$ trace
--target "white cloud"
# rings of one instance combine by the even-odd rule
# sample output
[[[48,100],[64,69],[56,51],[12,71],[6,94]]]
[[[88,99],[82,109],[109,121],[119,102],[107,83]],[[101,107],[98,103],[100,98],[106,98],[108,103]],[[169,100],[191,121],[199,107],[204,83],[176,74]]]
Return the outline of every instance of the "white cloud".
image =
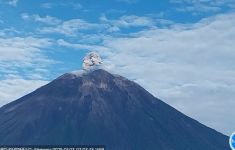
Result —
[[[187,12],[191,12],[196,15],[200,14],[201,13],[213,13],[220,12],[225,8],[233,9],[234,4],[235,6],[235,1],[231,0],[225,0],[221,1],[215,0],[170,0],[170,2],[179,5],[176,8],[177,11]]]
[[[153,26],[154,24],[154,22],[152,18],[148,17],[141,17],[133,15],[129,15],[131,16],[123,16],[118,20],[113,21],[113,24],[116,26],[121,27],[125,27],[140,26]]]
[[[71,19],[73,20],[64,21],[64,22],[60,24],[55,27],[45,27],[40,29],[39,31],[42,33],[56,33],[63,34],[67,36],[75,36],[80,31],[95,29],[99,29],[100,27],[100,25],[87,22],[81,19]]]
[[[55,61],[47,57],[44,50],[41,49],[46,49],[51,46],[52,42],[48,39],[43,39],[32,37],[8,37],[3,37],[5,38],[0,38],[0,48],[1,46],[0,53],[0,77],[1,81],[8,78],[13,75],[15,76],[19,76],[20,74],[20,78],[25,79],[31,79],[33,80],[44,79],[47,77],[48,73],[45,75],[45,70],[44,72],[40,71],[55,63]]]
[[[228,134],[234,131],[235,121],[230,115],[235,113],[235,109],[231,107],[235,105],[235,72],[234,68],[235,60],[235,53],[234,49],[235,45],[235,14],[231,13],[205,19],[195,24],[176,24],[164,29],[156,28],[151,29],[132,34],[127,38],[121,38],[108,37],[104,39],[103,46],[95,47],[89,46],[93,50],[98,51],[103,58],[104,64],[108,70],[125,76],[137,82],[149,91],[169,104],[175,107],[184,113],[198,120],[203,123],[224,133]],[[83,46],[66,42],[65,46],[76,48]]]
[[[222,11],[221,10],[221,8],[219,7],[212,6],[208,6],[204,4],[199,4],[191,6],[186,6],[178,8],[176,8],[177,11],[188,12],[192,12],[196,15],[199,13],[216,12]]]
[[[32,20],[36,22],[39,22],[50,25],[56,25],[62,22],[60,19],[50,16],[46,15],[48,16],[42,17],[39,15],[38,14],[30,15],[26,13],[22,13],[24,14],[21,14],[22,19],[27,20]]]
[[[235,105],[235,72],[234,68],[235,60],[235,53],[234,49],[235,45],[235,19],[234,21],[235,14],[227,14],[205,19],[194,25],[175,25],[168,29],[154,29],[133,34],[133,38],[110,38],[104,42],[104,46],[110,49],[112,53],[106,54],[100,53],[105,55],[104,64],[106,63],[110,70],[121,73],[123,75],[135,80],[155,95],[190,116],[224,133],[228,134],[234,130],[235,120],[232,120],[230,115],[235,113],[235,110],[231,107]]]
[[[103,26],[106,27],[108,32],[117,32],[122,30],[122,28],[131,28],[135,27],[148,28],[153,28],[159,25],[168,25],[173,24],[173,22],[169,20],[163,19],[159,19],[159,16],[155,17],[145,16],[127,15],[122,16],[119,18],[115,20],[111,20],[109,19],[104,15],[103,14],[100,18],[101,23],[105,25]]]
[[[32,17],[30,15],[26,13],[22,13],[21,16],[21,18],[25,20],[28,20]]]
[[[46,49],[52,45],[52,41],[49,39],[38,38],[32,37],[12,37],[4,36],[0,38],[0,80],[1,78],[0,87],[0,106],[10,102],[34,90],[44,84],[48,83],[48,81],[44,80],[45,74],[49,74],[45,68],[45,67],[55,62],[54,60],[50,60],[44,53],[42,49]],[[41,75],[44,74],[44,76]]]
[[[14,37],[12,38],[0,38],[0,47],[1,47],[0,51],[1,55],[0,56],[0,61],[21,61],[26,63],[27,62],[32,62],[39,59],[36,58],[41,58],[37,56],[42,56],[40,48],[44,48],[49,46],[52,44],[50,40],[48,39],[43,39],[31,37],[24,37],[26,38],[18,37]]]
[[[4,28],[0,30],[0,37],[6,37],[10,35],[18,34],[20,32],[15,29],[16,28],[11,27],[9,28]]]
[[[102,50],[109,50],[105,48],[106,47],[94,45],[80,44],[73,44],[66,41],[62,39],[58,39],[60,40],[57,40],[57,44],[60,46],[71,48],[81,50],[85,50],[92,51],[93,49],[101,51]]]
[[[34,15],[35,19],[36,22],[40,22],[51,25],[55,25],[60,23],[62,21],[54,17],[49,16],[41,17],[38,15]]]
[[[54,7],[72,7],[73,9],[77,9],[78,10],[83,8],[83,6],[79,3],[69,2],[63,3],[65,2],[57,2],[55,3],[43,3],[42,2],[41,7],[46,9],[50,9]]]
[[[62,34],[66,36],[75,36],[88,37],[88,36],[92,37],[96,37],[101,33],[103,33],[99,36],[103,36],[104,33],[107,33],[118,32],[125,28],[129,28],[138,27],[142,29],[145,28],[153,28],[159,25],[170,25],[174,23],[173,21],[162,19],[149,17],[147,16],[125,15],[113,20],[109,19],[104,15],[103,15],[99,18],[100,22],[96,23],[88,22],[82,19],[77,19],[79,18],[68,20],[61,22],[62,21],[52,17],[47,16],[43,18],[39,16],[33,15],[35,21],[45,22],[44,23],[48,22],[48,24],[51,22],[57,24],[56,26],[50,27],[43,27],[38,29],[38,31],[42,34],[52,34],[50,33]],[[22,13],[22,18],[26,20],[32,19],[32,16],[28,16],[30,15],[24,13],[23,15]],[[87,33],[87,31],[92,31],[96,33],[91,35],[92,34]]]
[[[1,80],[0,85],[0,107],[10,102],[11,101],[15,100],[22,96],[27,94],[33,91],[39,87],[48,83],[48,81],[40,80],[27,80],[20,78],[17,76],[9,76],[9,78],[4,80]]]
[[[17,6],[17,4],[19,0],[7,0],[6,4],[7,3],[9,5],[13,6]]]

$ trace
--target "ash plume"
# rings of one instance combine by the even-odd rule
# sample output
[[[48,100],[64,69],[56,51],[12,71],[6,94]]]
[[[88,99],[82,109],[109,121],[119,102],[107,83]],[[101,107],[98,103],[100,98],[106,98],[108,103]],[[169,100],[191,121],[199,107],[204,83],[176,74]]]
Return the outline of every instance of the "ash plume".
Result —
[[[83,66],[82,64],[83,70],[87,71],[96,69],[97,68],[102,64],[102,60],[100,56],[95,52],[90,52],[92,53],[89,53],[84,57],[83,62]]]

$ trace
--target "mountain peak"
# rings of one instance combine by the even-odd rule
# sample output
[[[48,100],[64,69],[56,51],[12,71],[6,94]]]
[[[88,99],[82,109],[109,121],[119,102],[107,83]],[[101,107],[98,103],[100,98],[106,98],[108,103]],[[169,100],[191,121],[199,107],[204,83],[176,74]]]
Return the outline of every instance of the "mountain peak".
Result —
[[[97,78],[104,78],[108,76],[116,76],[103,69],[95,69],[93,70],[86,71],[84,70],[80,70],[74,71],[67,73],[64,74],[57,78],[58,79],[72,79],[79,78],[87,76],[91,76]]]

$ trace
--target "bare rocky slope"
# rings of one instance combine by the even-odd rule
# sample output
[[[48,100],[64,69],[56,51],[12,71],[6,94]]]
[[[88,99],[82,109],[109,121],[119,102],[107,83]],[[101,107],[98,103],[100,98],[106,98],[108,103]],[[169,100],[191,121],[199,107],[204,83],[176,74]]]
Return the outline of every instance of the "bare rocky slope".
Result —
[[[137,84],[123,77],[114,75],[104,70],[99,69],[83,75],[76,75],[71,73],[65,74],[48,84],[25,96],[0,108],[0,145],[106,145],[107,150],[148,150],[152,149],[157,150],[229,150],[228,137],[212,129],[205,126],[181,113],[175,109],[156,98]]]

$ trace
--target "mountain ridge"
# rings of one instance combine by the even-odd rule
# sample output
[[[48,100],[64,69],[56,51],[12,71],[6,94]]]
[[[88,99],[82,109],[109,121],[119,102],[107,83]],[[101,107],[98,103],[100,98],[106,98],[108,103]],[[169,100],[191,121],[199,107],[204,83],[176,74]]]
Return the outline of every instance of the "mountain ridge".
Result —
[[[0,144],[37,144],[41,145],[45,144],[86,145],[107,145],[107,149],[121,149],[125,150],[130,149],[149,149],[174,150],[180,150],[184,149],[191,150],[207,150],[211,149],[216,150],[225,150],[229,149],[227,142],[228,137],[212,129],[207,127],[187,116],[160,100],[156,98],[138,84],[123,77],[114,75],[102,69],[98,69],[91,72],[80,75],[69,73],[62,75],[48,84],[17,100],[0,108]]]

